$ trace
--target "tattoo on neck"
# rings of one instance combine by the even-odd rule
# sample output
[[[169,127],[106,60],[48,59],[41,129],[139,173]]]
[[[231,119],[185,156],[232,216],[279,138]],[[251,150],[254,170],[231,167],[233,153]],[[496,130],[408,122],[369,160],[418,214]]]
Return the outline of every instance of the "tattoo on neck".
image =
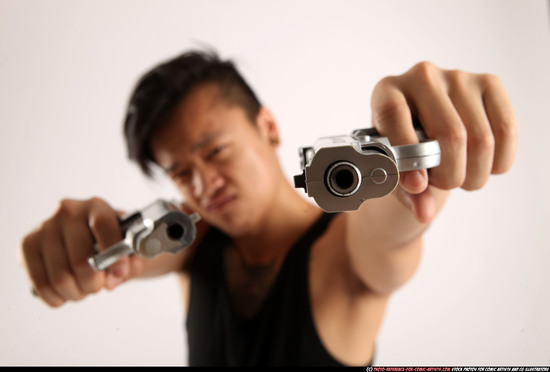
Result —
[[[277,259],[265,264],[255,265],[248,265],[238,254],[233,248],[227,248],[225,258],[225,269],[227,285],[230,295],[232,303],[238,313],[245,317],[249,317],[253,316],[258,312],[274,281],[276,274],[276,267]]]

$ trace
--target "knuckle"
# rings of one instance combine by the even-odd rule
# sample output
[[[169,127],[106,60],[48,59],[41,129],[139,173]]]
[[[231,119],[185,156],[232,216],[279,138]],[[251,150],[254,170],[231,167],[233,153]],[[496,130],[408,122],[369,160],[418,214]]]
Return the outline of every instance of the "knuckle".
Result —
[[[89,283],[87,291],[89,291],[86,293],[92,294],[100,292],[103,289],[104,285],[103,281],[101,280],[94,280]]]
[[[484,154],[492,153],[494,149],[495,143],[495,139],[490,131],[486,131],[475,135],[468,135],[468,147],[470,151],[478,152]]]
[[[488,73],[483,73],[485,74],[479,74],[478,77],[480,83],[482,87],[486,88],[485,89],[502,86],[502,84],[501,80],[497,75]]]
[[[470,74],[463,70],[459,69],[456,69],[452,70],[447,70],[446,74],[449,80],[455,82],[460,83],[464,83],[468,81],[469,81]]]
[[[387,76],[378,81],[378,82],[375,86],[374,91],[376,92],[380,90],[384,90],[392,87],[396,85],[396,80],[395,76]]]
[[[79,277],[86,279],[91,278],[96,274],[91,268],[87,260],[83,259],[84,260],[79,260],[79,261],[72,264],[72,265],[74,269],[75,273],[78,273]]]
[[[430,73],[435,69],[437,69],[437,67],[432,62],[428,61],[421,61],[413,66],[411,69],[412,72],[419,74],[423,74]]]
[[[504,120],[500,122],[493,125],[493,133],[494,137],[497,142],[513,141],[517,140],[518,135],[517,131],[517,127],[513,118],[508,120]]]
[[[100,292],[103,288],[103,282],[98,280],[93,280],[95,281],[91,281],[87,286],[87,293],[90,294],[94,294]]]
[[[87,294],[99,292],[103,286],[102,274],[92,271],[86,261],[75,266],[75,270],[78,274],[77,279],[78,284],[82,291]]]
[[[68,288],[72,283],[73,279],[72,275],[68,271],[62,270],[58,270],[56,271],[51,273],[51,283],[54,288],[60,289],[62,290]]]
[[[39,229],[39,233],[36,235],[46,235],[55,234],[58,228],[58,225],[55,218],[50,218],[42,223]]]
[[[420,82],[427,86],[433,86],[437,85],[440,80],[441,76],[441,70],[436,65],[431,62],[427,61],[423,61],[413,66],[408,72]]]
[[[90,219],[89,224],[90,228],[96,233],[104,231],[112,227],[113,225],[112,216],[109,215],[105,213],[99,213],[95,215]]]
[[[97,205],[104,204],[104,201],[100,198],[96,196],[93,196],[87,200],[87,202],[94,206]]]
[[[386,100],[383,102],[381,102],[373,108],[374,119],[375,123],[388,123],[397,122],[401,118],[411,115],[410,109],[405,101],[395,100]]]
[[[445,131],[441,134],[441,138],[444,139],[446,146],[449,146],[451,149],[456,150],[466,147],[468,139],[468,134],[465,127],[461,125],[453,125],[451,126],[445,126]]]
[[[62,199],[59,203],[56,213],[54,214],[54,218],[65,219],[71,219],[76,218],[77,214],[78,206],[78,201],[71,199]]]
[[[100,292],[103,288],[103,282],[98,280],[91,280],[89,281],[83,282],[79,282],[82,293],[82,297]]]
[[[32,234],[24,238],[19,248],[18,257],[19,263],[30,275],[32,270],[33,264],[40,260],[39,255],[39,246],[36,242],[35,238],[36,234]]]
[[[85,296],[80,290],[80,286],[79,288],[76,284],[75,278],[71,272],[64,270],[60,270],[55,272],[51,274],[51,283],[56,292],[62,294],[66,294],[62,296],[69,300],[74,301],[81,300]]]
[[[91,229],[95,232],[101,231],[105,231],[105,229],[112,229],[113,225],[116,220],[116,213],[104,200],[97,197],[94,197],[88,200],[90,204],[89,225]]]
[[[98,209],[103,209],[110,208],[107,202],[103,199],[99,197],[95,196],[92,197],[85,202],[89,204],[91,210]]]
[[[32,232],[23,238],[20,245],[21,250],[25,257],[34,252],[35,248],[37,244],[38,232]]]
[[[466,93],[470,84],[471,80],[471,74],[468,73],[462,70],[452,70],[446,72],[446,78],[449,84],[449,88],[451,92],[462,93]]]

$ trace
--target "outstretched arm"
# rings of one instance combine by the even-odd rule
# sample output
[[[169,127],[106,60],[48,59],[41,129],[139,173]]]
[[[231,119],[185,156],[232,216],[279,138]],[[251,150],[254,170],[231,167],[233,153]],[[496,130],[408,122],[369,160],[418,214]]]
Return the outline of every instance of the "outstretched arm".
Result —
[[[92,198],[88,200],[63,200],[54,214],[37,228],[23,239],[21,247],[21,256],[36,295],[43,299],[49,306],[58,307],[69,301],[77,301],[104,288],[111,289],[132,278],[155,276],[174,271],[181,270],[195,245],[175,254],[162,254],[154,259],[144,259],[137,255],[124,257],[104,271],[95,272],[88,263],[88,257],[95,253],[94,245],[101,251],[121,240],[122,234],[118,217],[119,213],[103,200],[98,198]],[[206,229],[206,224],[202,223],[197,228],[197,241]]]
[[[393,145],[413,144],[418,142],[413,125],[413,117],[418,118],[429,138],[438,140],[441,148],[441,165],[428,171],[424,170],[402,173],[398,187],[392,195],[379,199],[368,200],[358,211],[347,214],[347,246],[353,268],[358,277],[372,290],[382,293],[389,293],[409,279],[416,269],[420,257],[422,234],[443,206],[450,190],[457,188],[476,190],[484,186],[491,174],[502,174],[509,170],[514,160],[517,144],[517,129],[514,113],[506,92],[499,78],[489,74],[474,74],[456,70],[444,70],[428,62],[421,62],[402,75],[385,78],[378,83],[373,92],[372,99],[373,124],[383,136],[388,137]]]

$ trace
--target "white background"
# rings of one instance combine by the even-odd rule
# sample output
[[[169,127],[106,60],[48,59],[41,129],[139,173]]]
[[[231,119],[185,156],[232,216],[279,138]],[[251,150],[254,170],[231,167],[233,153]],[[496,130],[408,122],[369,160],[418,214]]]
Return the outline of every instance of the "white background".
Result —
[[[542,0],[380,1],[305,1],[27,0],[0,0],[0,256],[0,364],[5,365],[181,365],[186,363],[184,316],[175,276],[129,283],[111,292],[104,292],[53,311],[30,295],[27,277],[16,261],[16,251],[22,237],[53,212],[61,198],[86,198],[97,195],[126,210],[143,206],[158,196],[169,196],[174,191],[163,183],[147,182],[126,158],[121,128],[125,105],[136,79],[153,64],[205,42],[218,50],[223,57],[233,58],[280,123],[282,135],[281,160],[289,179],[299,171],[298,147],[311,144],[319,136],[346,134],[354,129],[370,125],[370,94],[376,82],[386,75],[402,73],[416,63],[427,59],[443,67],[498,74],[507,88],[518,117],[520,140],[517,159],[511,173],[493,178],[483,190],[472,193],[458,190],[427,234],[424,257],[416,277],[394,295],[377,343],[377,365],[550,365],[550,204],[549,191],[550,87],[550,35],[548,2]]]

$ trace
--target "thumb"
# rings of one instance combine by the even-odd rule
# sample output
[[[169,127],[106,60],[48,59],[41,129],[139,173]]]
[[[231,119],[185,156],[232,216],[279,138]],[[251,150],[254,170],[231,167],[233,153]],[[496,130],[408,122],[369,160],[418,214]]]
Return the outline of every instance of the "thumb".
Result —
[[[403,187],[399,187],[396,191],[396,195],[405,207],[407,207],[415,217],[418,222],[425,224],[430,223],[436,215],[437,208],[435,199],[430,188],[425,188],[425,190],[419,193],[413,194],[406,191]]]
[[[139,276],[144,270],[145,266],[145,259],[137,255],[127,256],[122,258],[107,269],[106,270],[106,287],[108,290],[112,290],[122,283]]]
[[[125,281],[129,279],[130,273],[130,257],[123,257],[118,261],[107,269],[106,270],[106,289],[112,290]]]
[[[426,169],[421,169],[423,170],[418,170],[405,172],[401,173],[400,176],[399,184],[402,189],[408,193],[413,194],[418,194],[426,190],[428,186],[428,175]]]

